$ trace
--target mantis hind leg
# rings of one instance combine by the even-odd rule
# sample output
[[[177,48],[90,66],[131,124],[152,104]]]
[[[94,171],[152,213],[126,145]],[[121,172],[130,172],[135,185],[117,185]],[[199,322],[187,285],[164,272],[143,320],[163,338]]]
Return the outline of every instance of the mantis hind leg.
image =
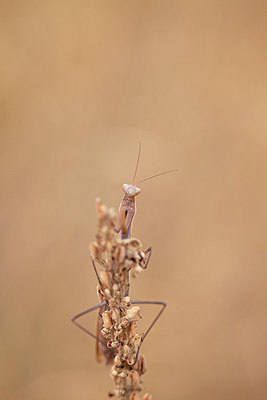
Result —
[[[157,321],[160,317],[167,305],[166,302],[156,301],[133,301],[130,303],[135,304],[146,304],[159,305],[163,307],[161,309],[154,319],[146,331],[141,339],[141,342],[137,351],[136,358],[134,363],[133,366],[136,364],[141,346],[144,341],[144,340]]]
[[[71,321],[77,326],[92,337],[103,344],[106,345],[106,343],[100,338],[99,338],[86,328],[75,320],[85,315],[90,312],[105,306],[106,302],[102,302],[90,308],[75,315],[71,318]]]
[[[77,326],[92,337],[93,338],[97,340],[97,358],[99,362],[103,359],[101,350],[99,350],[99,344],[101,343],[110,354],[110,356],[114,357],[114,354],[111,349],[108,348],[106,342],[102,339],[101,339],[100,335],[97,336],[90,331],[82,325],[76,321],[79,318],[94,310],[99,309],[104,311],[104,307],[106,304],[104,301],[86,310],[79,313],[72,317],[71,321]],[[97,318],[100,318],[100,314],[99,317]],[[96,331],[99,332],[99,330]]]

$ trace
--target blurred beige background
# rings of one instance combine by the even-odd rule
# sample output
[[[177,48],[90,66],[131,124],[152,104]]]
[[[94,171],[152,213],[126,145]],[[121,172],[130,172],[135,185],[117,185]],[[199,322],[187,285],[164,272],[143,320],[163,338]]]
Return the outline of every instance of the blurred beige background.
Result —
[[[149,336],[142,349],[148,364],[148,371],[144,377],[146,390],[153,393],[153,399],[182,400],[262,400],[267,398],[266,311],[266,225],[267,67],[267,1],[58,1],[4,1],[0,2],[1,84],[1,275],[0,279],[1,313],[1,353],[0,357],[1,397],[6,400],[66,400],[105,399],[113,384],[105,367],[95,362],[95,342],[70,323],[70,316],[96,303],[96,280],[89,261],[88,245],[96,233],[95,197],[99,196],[110,206],[118,207],[122,194],[121,185],[130,181],[134,171],[139,139],[142,143],[142,155],[138,173],[138,179],[175,167],[180,172],[143,183],[137,202],[138,210],[132,233],[145,244],[154,246],[150,267],[132,286],[132,299],[167,300],[166,312]],[[143,310],[144,322],[153,317],[154,309]],[[86,321],[94,330],[95,314]]]

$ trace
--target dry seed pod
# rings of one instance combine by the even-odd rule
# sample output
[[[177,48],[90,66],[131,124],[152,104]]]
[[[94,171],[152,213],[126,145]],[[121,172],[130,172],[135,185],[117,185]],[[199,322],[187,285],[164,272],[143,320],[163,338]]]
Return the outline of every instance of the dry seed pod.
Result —
[[[102,202],[98,196],[96,199],[95,198],[97,212],[101,215],[100,216],[105,213],[107,212],[107,208]]]
[[[110,275],[108,271],[104,270],[100,270],[99,273],[100,280],[104,289],[105,289],[109,288],[110,284]]]
[[[127,376],[127,370],[123,369],[121,373],[119,373],[119,377],[124,378],[128,377]]]
[[[129,332],[129,337],[132,338],[136,333],[136,323],[137,322],[133,321],[130,323]]]
[[[127,259],[135,263],[136,262],[136,258],[137,254],[136,250],[130,247],[128,247],[127,250],[126,255]]]
[[[120,345],[121,344],[117,341],[113,341],[111,344],[111,348],[118,348]]]
[[[135,334],[134,338],[132,340],[135,347],[139,347],[139,346],[141,342],[141,336],[139,334]]]
[[[120,302],[121,296],[121,292],[119,291],[114,291],[114,296],[116,300]]]
[[[116,282],[120,282],[121,281],[121,277],[120,273],[115,273],[113,276],[114,281]]]
[[[148,393],[147,393],[143,395],[142,400],[152,400],[152,395]]]
[[[124,329],[129,323],[129,318],[126,316],[122,318],[121,323],[121,325]]]
[[[139,381],[140,380],[138,372],[135,370],[131,370],[129,374],[130,377],[132,382],[135,384],[137,384]]]
[[[107,290],[106,288],[104,292],[106,297],[109,298],[111,297],[111,294],[109,289],[107,287]]]
[[[114,298],[110,298],[109,300],[109,304],[111,308],[115,307],[115,305],[116,303]]]
[[[92,242],[90,245],[89,250],[90,248],[90,252],[93,257],[94,258],[98,258],[100,250],[99,246],[96,242]]]
[[[130,319],[134,319],[138,316],[137,315],[141,318],[140,313],[140,307],[136,306],[134,307],[133,307],[127,310],[126,314],[129,319],[132,320]]]
[[[114,360],[114,364],[118,367],[120,367],[122,365],[122,361],[119,356],[115,356]]]
[[[130,347],[128,345],[124,345],[123,348],[123,357],[126,358],[127,358],[130,353]]]
[[[127,360],[127,364],[131,366],[135,363],[135,358],[137,358],[133,355],[128,359]]]
[[[109,334],[109,329],[105,328],[104,327],[101,331],[102,336],[106,338]]]
[[[110,370],[112,376],[117,376],[118,374],[118,373],[117,369],[115,365],[114,364],[111,368],[111,372]]]
[[[119,263],[123,263],[123,262],[125,258],[125,248],[123,246],[119,246],[117,247],[116,247],[114,252],[113,255],[117,262]]]
[[[123,304],[124,302],[127,307],[128,307],[131,305],[131,301],[129,296],[127,296],[123,298],[122,300]]]
[[[129,400],[140,400],[140,397],[138,393],[134,392],[130,395]]]
[[[110,329],[112,326],[113,325],[111,315],[110,317],[110,312],[108,311],[104,311],[102,315],[102,317],[104,328]]]
[[[123,389],[115,389],[114,394],[115,392],[115,396],[120,398],[124,396],[125,394],[125,390]]]
[[[139,372],[140,375],[143,375],[146,371],[147,367],[146,369],[146,364],[144,356],[140,354],[138,358],[137,364],[137,368]]]
[[[115,338],[118,338],[123,332],[123,330],[121,326],[119,325],[120,326],[115,326],[115,330],[114,334]]]
[[[103,226],[101,229],[101,233],[104,235],[106,235],[108,232],[109,228],[107,226]],[[103,243],[100,244],[104,245],[104,241]]]
[[[132,271],[132,276],[133,278],[137,278],[143,270],[138,264]]]
[[[113,246],[111,242],[108,241],[106,245],[106,249],[109,253],[112,249],[112,245]]]
[[[113,321],[118,323],[120,319],[120,312],[117,308],[113,308],[111,311],[112,321],[113,319]]]
[[[135,248],[136,249],[142,247],[142,245],[140,241],[141,240],[139,240],[135,238],[131,238],[127,240],[129,240],[129,245]]]
[[[140,250],[142,251],[139,251],[139,262],[140,264],[145,263],[146,259],[146,255],[144,251]]]
[[[126,267],[127,272],[131,270],[133,268],[134,268],[136,264],[131,260],[126,259],[124,263],[124,267]]]

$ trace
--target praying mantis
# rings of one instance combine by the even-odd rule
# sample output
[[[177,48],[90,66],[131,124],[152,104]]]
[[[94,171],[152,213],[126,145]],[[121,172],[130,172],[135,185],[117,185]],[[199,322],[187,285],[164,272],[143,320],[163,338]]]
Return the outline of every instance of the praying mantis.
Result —
[[[75,315],[71,319],[73,323],[96,340],[97,344],[96,352],[98,361],[101,361],[104,357],[108,363],[113,360],[115,355],[111,349],[107,347],[105,340],[101,336],[101,330],[103,326],[102,315],[104,311],[109,307],[106,301],[102,301],[102,302]],[[141,151],[141,145],[139,141],[139,150],[134,175],[131,184],[124,184],[122,186],[124,193],[119,209],[119,221],[116,230],[119,233],[122,240],[131,238],[131,235],[133,220],[136,213],[136,196],[141,193],[141,189],[137,185],[137,184],[164,174],[172,172],[177,170],[171,170],[151,176],[142,180],[135,184],[135,180],[139,163]],[[130,304],[140,304],[145,305],[149,304],[162,306],[160,310],[148,328],[142,336],[140,344],[137,352],[135,361],[133,365],[137,362],[140,348],[144,340],[163,312],[167,304],[162,301],[145,301],[133,300]],[[97,309],[99,310],[96,335],[90,331],[77,321],[81,317]],[[152,247],[150,246],[143,252],[147,257],[144,264],[141,268],[146,269],[148,266],[152,252]],[[100,287],[102,287],[102,283],[97,270],[94,258],[91,254],[92,264]],[[123,296],[128,296],[130,284],[128,284],[127,289]]]

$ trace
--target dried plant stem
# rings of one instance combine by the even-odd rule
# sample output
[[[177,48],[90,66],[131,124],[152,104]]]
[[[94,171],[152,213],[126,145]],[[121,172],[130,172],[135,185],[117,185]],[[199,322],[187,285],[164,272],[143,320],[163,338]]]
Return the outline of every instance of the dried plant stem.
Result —
[[[113,209],[109,209],[97,199],[98,229],[96,239],[90,246],[92,256],[101,267],[99,274],[99,283],[97,289],[98,297],[105,303],[101,308],[98,324],[99,334],[103,342],[103,338],[106,346],[98,340],[97,345],[98,360],[105,358],[108,364],[112,364],[110,373],[116,387],[108,396],[126,400],[140,400],[139,394],[143,389],[143,383],[140,377],[146,372],[145,358],[138,353],[142,342],[142,337],[137,331],[137,323],[140,317],[140,307],[131,305],[131,300],[129,296],[129,275],[131,270],[133,276],[138,275],[146,263],[147,256],[142,249],[142,243],[137,239],[133,238],[121,239],[116,229],[117,217]],[[148,394],[143,395],[142,400],[151,400],[152,396]]]

